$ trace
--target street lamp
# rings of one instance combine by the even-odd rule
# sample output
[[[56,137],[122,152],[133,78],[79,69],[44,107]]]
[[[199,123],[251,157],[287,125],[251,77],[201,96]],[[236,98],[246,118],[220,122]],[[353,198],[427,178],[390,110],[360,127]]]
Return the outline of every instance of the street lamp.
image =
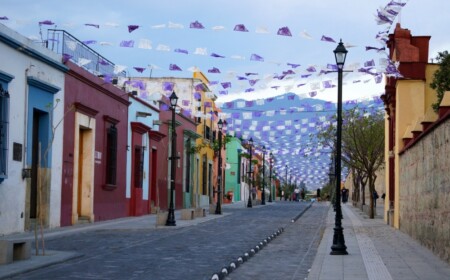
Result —
[[[249,178],[249,196],[247,206],[248,208],[252,208],[252,203],[251,196],[252,188],[251,190],[252,184],[251,185],[252,180],[252,152],[253,140],[254,139],[250,138],[248,143],[250,151],[250,155],[249,172],[248,170]]]
[[[262,174],[263,176],[262,181],[263,189],[262,196],[262,200],[261,205],[265,205],[266,204],[265,201],[265,156],[266,150],[265,146],[262,147],[263,155],[263,167]]]
[[[346,255],[348,254],[343,232],[342,221],[341,223],[342,213],[340,199],[341,170],[341,162],[342,130],[342,83],[343,69],[345,62],[346,56],[348,51],[345,48],[341,39],[339,43],[334,51],[336,62],[338,69],[338,89],[337,112],[337,131],[336,136],[337,140],[336,149],[336,163],[335,161],[336,170],[335,174],[336,180],[336,206],[335,223],[333,239],[333,243],[330,254],[333,255]]]
[[[285,168],[286,168],[285,173],[285,185],[286,185],[285,189],[287,192],[288,188],[288,179],[287,181],[288,176],[287,178],[288,172],[288,166],[286,163]],[[282,198],[280,196],[280,202]]]
[[[178,158],[176,155],[176,136],[177,138],[176,129],[175,114],[178,98],[174,91],[173,91],[169,98],[172,112],[172,122],[171,129],[172,127],[171,150],[171,157],[169,158],[171,162],[171,167],[170,190],[170,201],[169,205],[167,221],[166,222],[166,226],[176,226],[175,216],[174,211],[174,196],[176,172],[176,162],[175,162]]]
[[[273,155],[271,151],[269,155],[270,156],[269,165],[269,170],[270,168],[269,175],[269,180],[270,190],[270,194],[268,202],[272,202],[272,161]]]
[[[218,144],[219,148],[218,153],[218,176],[217,185],[218,183],[217,192],[217,201],[215,213],[219,215],[222,214],[221,205],[221,195],[222,175],[222,158],[221,154],[222,148],[222,129],[225,123],[224,121],[223,123],[221,118],[217,123],[219,131],[218,138]]]

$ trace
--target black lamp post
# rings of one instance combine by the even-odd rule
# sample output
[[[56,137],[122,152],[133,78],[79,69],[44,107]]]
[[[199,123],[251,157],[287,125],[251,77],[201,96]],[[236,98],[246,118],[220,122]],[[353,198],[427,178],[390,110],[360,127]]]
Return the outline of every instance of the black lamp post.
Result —
[[[287,192],[288,188],[288,178],[287,180],[288,176],[288,166],[286,163],[285,168],[286,168],[285,175],[285,182],[286,186],[285,189]],[[281,198],[280,199],[281,201]]]
[[[272,199],[272,161],[273,155],[271,151],[269,155],[270,156],[269,165],[269,182],[270,190],[270,194],[268,202],[273,202]]]
[[[222,214],[221,206],[221,202],[222,196],[221,198],[222,172],[222,158],[221,154],[222,148],[222,129],[224,125],[224,121],[223,123],[221,118],[218,122],[218,127],[219,131],[218,136],[218,144],[219,148],[218,153],[218,176],[217,185],[218,183],[217,192],[217,201],[215,213],[219,215]]]
[[[338,69],[338,89],[337,112],[337,131],[336,136],[337,140],[336,147],[336,160],[335,164],[336,168],[335,176],[336,188],[336,206],[335,223],[333,239],[333,243],[330,254],[333,255],[347,255],[347,254],[343,230],[341,219],[342,215],[340,200],[341,169],[341,157],[342,135],[342,83],[343,69],[345,62],[346,56],[348,51],[345,48],[341,39],[337,47],[334,51],[336,62]]]
[[[174,196],[176,172],[176,161],[178,158],[176,155],[176,136],[177,138],[176,129],[175,114],[178,98],[174,91],[173,91],[170,97],[169,96],[171,106],[172,114],[172,122],[171,129],[172,127],[171,152],[171,157],[169,158],[171,161],[170,196],[170,200],[168,212],[168,217],[166,222],[166,226],[176,226],[175,216],[174,211]]]
[[[262,182],[263,187],[262,196],[262,200],[261,205],[265,205],[266,204],[265,201],[265,156],[266,150],[265,146],[262,147],[263,155],[263,164],[262,177],[263,175]]]
[[[251,137],[249,140],[248,146],[249,144],[250,154],[249,171],[248,170],[249,178],[249,196],[247,206],[248,208],[252,208],[252,201],[251,197],[252,193],[252,188],[251,190],[252,184],[251,185],[252,179],[252,152],[253,140]]]

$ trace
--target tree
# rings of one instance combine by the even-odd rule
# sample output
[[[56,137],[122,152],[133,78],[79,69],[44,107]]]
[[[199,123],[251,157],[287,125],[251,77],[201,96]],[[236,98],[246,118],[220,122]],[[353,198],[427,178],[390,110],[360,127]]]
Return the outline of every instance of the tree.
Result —
[[[432,108],[436,113],[439,109],[439,106],[441,102],[445,92],[446,91],[450,90],[450,55],[447,50],[442,52],[439,52],[436,58],[437,61],[440,65],[439,69],[435,72],[433,76],[433,80],[430,85],[432,89],[436,90],[437,98],[436,103],[432,104]]]
[[[375,191],[376,172],[383,166],[384,160],[384,114],[380,111],[370,114],[365,110],[356,108],[343,112],[342,141],[342,160],[345,166],[360,176],[362,184],[368,183],[370,195]],[[317,137],[322,144],[327,146],[334,145],[334,138],[336,134],[336,128],[332,124],[318,133]],[[373,209],[374,203],[372,194],[370,197],[370,218],[374,218],[374,213]]]

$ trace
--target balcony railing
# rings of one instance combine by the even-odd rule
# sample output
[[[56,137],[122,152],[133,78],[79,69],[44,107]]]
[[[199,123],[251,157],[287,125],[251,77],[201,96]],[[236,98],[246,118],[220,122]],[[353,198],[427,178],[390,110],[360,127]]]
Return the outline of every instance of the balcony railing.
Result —
[[[94,74],[98,76],[109,76],[110,78],[117,77],[126,77],[126,73],[125,70],[114,74],[115,64],[110,61],[101,55],[84,43],[69,33],[64,30],[54,29],[48,29],[47,36],[46,47],[55,52],[62,55],[64,59],[70,60]]]

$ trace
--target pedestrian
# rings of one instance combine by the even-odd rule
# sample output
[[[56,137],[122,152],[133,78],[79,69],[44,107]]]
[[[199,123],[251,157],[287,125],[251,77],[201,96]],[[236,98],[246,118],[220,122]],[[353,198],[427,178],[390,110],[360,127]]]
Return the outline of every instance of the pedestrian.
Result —
[[[385,199],[386,196],[384,192],[383,193],[381,197],[383,200],[384,203]]]
[[[321,201],[321,189],[319,188],[318,187],[316,195],[317,199],[317,201]]]
[[[348,190],[344,187],[341,192],[342,196],[342,198],[341,198],[343,203],[345,204],[348,200]]]
[[[300,197],[300,191],[297,187],[294,191],[294,199],[297,203],[299,201]]]
[[[255,200],[256,198],[257,190],[256,192],[256,187],[253,187],[252,190],[252,199]]]
[[[374,206],[376,207],[376,202],[379,197],[379,196],[376,190],[374,190],[373,195]]]

